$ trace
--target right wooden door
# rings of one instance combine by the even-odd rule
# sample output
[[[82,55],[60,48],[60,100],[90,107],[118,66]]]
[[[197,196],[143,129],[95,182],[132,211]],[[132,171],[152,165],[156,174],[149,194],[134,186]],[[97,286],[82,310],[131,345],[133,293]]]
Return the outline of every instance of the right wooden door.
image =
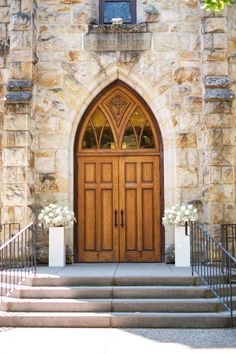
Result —
[[[119,225],[120,237],[120,262],[157,262],[161,261],[161,246],[160,223],[160,177],[159,156],[125,156],[119,158],[119,207],[120,221]]]

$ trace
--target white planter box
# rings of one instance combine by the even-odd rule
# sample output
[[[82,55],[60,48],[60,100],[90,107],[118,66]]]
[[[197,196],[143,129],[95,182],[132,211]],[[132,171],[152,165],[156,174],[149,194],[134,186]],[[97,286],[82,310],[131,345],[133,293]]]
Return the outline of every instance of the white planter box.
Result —
[[[183,226],[176,226],[175,229],[175,266],[190,267],[190,236],[186,236],[185,233],[185,227]]]
[[[49,267],[64,267],[66,263],[65,241],[64,228],[65,227],[50,227],[49,230]]]

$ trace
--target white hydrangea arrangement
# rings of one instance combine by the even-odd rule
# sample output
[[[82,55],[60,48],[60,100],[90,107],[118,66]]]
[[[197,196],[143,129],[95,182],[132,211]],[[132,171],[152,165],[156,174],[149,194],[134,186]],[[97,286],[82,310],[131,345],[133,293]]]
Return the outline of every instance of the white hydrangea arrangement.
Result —
[[[177,205],[173,206],[169,209],[165,209],[163,218],[162,219],[162,223],[165,225],[172,225],[179,226],[183,225],[187,222],[193,221],[197,221],[199,218],[197,209],[191,204],[187,204],[189,205]]]
[[[46,227],[62,227],[72,225],[76,220],[74,213],[74,212],[69,210],[68,207],[58,205],[54,204],[49,204],[43,209],[41,211],[38,217],[38,220]]]

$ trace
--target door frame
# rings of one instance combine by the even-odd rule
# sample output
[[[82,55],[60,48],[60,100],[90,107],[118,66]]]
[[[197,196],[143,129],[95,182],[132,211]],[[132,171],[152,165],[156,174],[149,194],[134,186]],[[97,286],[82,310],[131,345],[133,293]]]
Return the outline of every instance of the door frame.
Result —
[[[148,105],[142,97],[126,83],[118,79],[110,84],[101,91],[90,103],[86,109],[78,125],[74,145],[74,184],[73,188],[74,192],[74,210],[76,215],[78,215],[78,161],[77,150],[79,142],[81,130],[88,115],[93,106],[97,103],[104,94],[116,86],[123,86],[133,94],[145,107],[151,119],[155,129],[158,138],[160,150],[160,215],[163,215],[164,209],[164,170],[163,147],[163,142],[161,133],[160,128],[154,114]],[[165,261],[165,231],[162,222],[160,222],[161,242],[161,262],[164,263]],[[74,254],[74,262],[77,263],[79,262],[78,255],[78,229],[77,224],[74,224]],[[135,152],[131,155],[135,155]]]

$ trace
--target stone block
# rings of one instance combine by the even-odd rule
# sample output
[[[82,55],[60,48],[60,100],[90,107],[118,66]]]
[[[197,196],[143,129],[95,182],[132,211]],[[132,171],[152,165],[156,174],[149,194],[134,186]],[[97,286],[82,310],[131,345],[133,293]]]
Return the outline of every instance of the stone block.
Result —
[[[234,184],[234,171],[232,166],[227,166],[222,168],[222,179],[223,183],[228,184]]]
[[[234,162],[234,156],[233,152],[232,147],[231,147],[223,146],[225,147],[221,147],[221,149],[217,150],[209,150],[205,149],[205,163],[210,166],[232,166]]]
[[[210,114],[223,114],[223,113],[227,114],[232,112],[232,102],[230,101],[224,101],[218,102],[220,101],[216,101],[214,102],[206,102],[203,108],[203,113],[207,115]]]
[[[10,18],[10,14],[9,7],[1,7],[0,12],[0,23],[9,23]]]
[[[23,184],[4,184],[3,189],[3,200],[4,206],[25,206],[27,195],[26,196],[25,185]]]
[[[211,61],[203,63],[203,75],[208,76],[224,76],[228,75],[228,64],[227,62],[219,61]]]
[[[12,62],[20,62],[29,63],[33,63],[35,59],[34,56],[33,51],[31,50],[20,50],[16,51],[11,51],[9,55],[9,61]],[[21,78],[23,79],[22,76]]]
[[[9,131],[4,131],[3,134],[3,145],[8,148],[11,147],[22,147],[29,146],[29,148],[32,144],[33,139],[31,135],[28,131],[24,131],[22,130],[20,131],[15,131],[17,132]]]
[[[222,146],[223,140],[223,130],[221,129],[215,128],[213,129],[209,129],[208,132],[208,145],[211,146]]]
[[[232,185],[218,185],[214,184],[214,185],[204,188],[203,195],[203,197],[205,201],[216,202],[222,202],[233,201],[234,198],[233,187]]]
[[[207,50],[207,49],[203,51],[203,60],[206,61],[227,61],[228,59],[228,54],[226,50],[212,49]]]
[[[19,79],[26,80],[32,79],[32,63],[30,62],[13,62],[9,64],[10,77],[15,79]]]
[[[175,71],[174,76],[174,81],[178,83],[179,84],[181,84],[185,82],[196,83],[198,83],[200,78],[200,70],[199,68],[191,67],[182,67]]]
[[[0,23],[0,38],[5,38],[6,36],[6,32],[7,34],[6,29],[6,24],[2,23],[4,24]]]
[[[178,167],[176,171],[177,175],[177,186],[187,188],[185,187],[190,187],[192,188],[197,186],[198,182],[198,178],[197,171],[195,168],[189,167],[188,168],[182,167]]]
[[[31,49],[33,45],[33,32],[29,30],[25,31],[12,31],[10,37],[10,50],[17,51]]]
[[[227,38],[227,34],[225,33],[213,33],[213,48],[216,49],[227,49],[228,45]]]
[[[222,184],[222,168],[218,166],[211,166],[209,170],[209,174],[210,180],[209,182],[212,184]]]
[[[21,0],[21,12],[24,13],[29,13],[33,12],[34,8],[34,2],[33,4],[32,0]]]
[[[31,165],[31,161],[32,157],[28,147],[19,147],[17,148],[5,148],[3,151],[3,165],[4,167],[9,166],[22,166],[22,167]]]
[[[204,98],[206,102],[209,101],[232,101],[234,97],[234,94],[232,90],[228,88],[216,88],[212,89],[207,89]]]
[[[55,168],[54,167],[54,156],[50,157],[39,157],[35,158],[35,167],[36,171],[43,174],[44,173],[54,173]]]
[[[207,76],[204,81],[207,88],[228,88],[230,87],[232,83],[231,79],[227,76]]]
[[[234,37],[232,37],[228,39],[228,50],[231,51],[236,51],[236,36]]]
[[[3,175],[2,175],[4,180],[8,182],[6,183],[13,184],[22,184],[26,182],[26,176],[28,173],[27,168],[25,167],[17,167],[14,166],[10,167],[4,167],[3,170]]]
[[[30,105],[27,103],[6,103],[5,106],[5,113],[8,114],[29,114],[30,112]]]
[[[226,32],[227,29],[226,24],[226,18],[224,17],[210,17],[204,19],[204,31],[205,33],[212,32]]]
[[[190,35],[189,34],[165,33],[153,33],[153,49],[156,51],[170,51],[174,50],[179,51],[187,51],[191,50],[192,43],[192,39]]]
[[[232,128],[230,129],[223,129],[223,145],[233,145],[234,143],[234,132]]]
[[[66,36],[65,38],[61,36],[58,37],[54,35],[50,35],[44,34],[43,35],[39,35],[38,40],[38,51],[51,52],[53,52],[58,51],[56,52],[64,51],[67,47],[67,40]]]
[[[62,87],[62,73],[59,71],[50,72],[44,71],[38,71],[37,81],[38,85],[44,88],[55,88]]]
[[[223,222],[221,223],[225,223],[234,224],[235,222],[235,217],[236,213],[235,204],[233,203],[223,203]]]
[[[189,96],[185,98],[185,109],[187,112],[194,113],[200,112],[202,109],[202,99],[201,97]]]
[[[17,102],[29,102],[32,98],[32,92],[28,91],[8,91],[6,95],[6,102],[12,102],[10,103]]]
[[[23,31],[31,29],[33,22],[33,18],[31,13],[18,13],[10,16],[10,29],[13,31]]]
[[[28,90],[32,90],[33,86],[33,81],[31,80],[12,80],[12,79],[8,81],[7,87],[8,91],[16,91],[21,90],[25,91]]]
[[[150,33],[105,33],[107,34],[99,33],[90,33],[84,36],[84,44],[85,50],[90,51],[100,52],[121,51],[142,51],[150,49],[151,42],[151,38]]]
[[[180,148],[189,148],[196,147],[196,135],[192,133],[178,133],[176,137],[176,146]]]

